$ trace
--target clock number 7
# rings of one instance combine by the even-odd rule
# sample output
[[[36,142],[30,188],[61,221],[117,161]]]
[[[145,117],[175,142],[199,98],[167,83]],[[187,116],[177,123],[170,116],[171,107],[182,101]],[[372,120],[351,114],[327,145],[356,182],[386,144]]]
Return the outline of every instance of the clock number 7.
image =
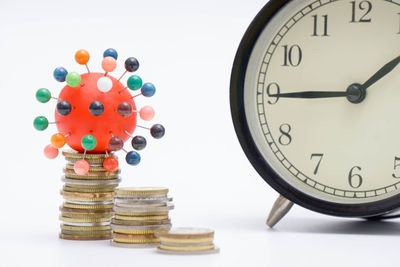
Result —
[[[320,158],[316,167],[314,171],[314,175],[316,175],[318,172],[321,162],[323,158],[324,154],[312,154],[310,159],[311,161],[314,157],[318,157]]]

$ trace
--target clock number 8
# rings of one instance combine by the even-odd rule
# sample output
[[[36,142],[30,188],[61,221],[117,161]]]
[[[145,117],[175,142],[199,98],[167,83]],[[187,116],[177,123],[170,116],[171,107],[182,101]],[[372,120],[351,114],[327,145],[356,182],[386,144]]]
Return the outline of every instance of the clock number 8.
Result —
[[[292,130],[290,125],[288,124],[282,124],[280,127],[280,131],[282,135],[281,135],[279,139],[279,143],[284,146],[290,145],[292,141],[292,138],[290,134],[291,130]]]
[[[360,171],[362,170],[361,167],[357,166],[355,166],[350,170],[348,178],[350,186],[355,189],[360,188],[363,182],[363,179],[361,175],[359,174],[354,174],[353,172],[356,170]]]

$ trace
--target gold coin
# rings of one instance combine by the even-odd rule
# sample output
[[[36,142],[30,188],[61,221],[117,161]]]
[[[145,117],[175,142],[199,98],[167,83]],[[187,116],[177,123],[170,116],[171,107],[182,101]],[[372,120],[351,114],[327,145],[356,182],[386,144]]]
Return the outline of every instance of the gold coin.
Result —
[[[90,172],[97,172],[106,173],[108,172],[104,167],[100,166],[90,166],[89,171]],[[74,165],[72,164],[67,164],[65,168],[68,170],[74,171]],[[120,173],[120,169],[118,169],[114,172],[116,172]]]
[[[115,242],[124,243],[136,244],[151,243],[158,243],[159,245],[159,239],[147,239],[141,240],[137,239],[133,240],[127,239],[113,238],[114,243]]]
[[[91,165],[102,165],[105,159],[106,158],[86,158],[85,156],[85,160]],[[73,164],[78,161],[82,159],[83,158],[75,158],[69,157],[65,157],[65,158],[69,165],[71,163]]]
[[[168,215],[164,216],[137,216],[133,217],[127,216],[115,215],[115,219],[126,221],[145,221],[150,222],[155,221],[159,221],[168,219]]]
[[[214,236],[214,231],[209,229],[201,228],[183,227],[181,228],[172,228],[168,230],[166,229],[161,229],[156,231],[156,236],[160,238],[164,238],[183,239],[192,239],[209,238],[213,238]]]
[[[101,204],[88,205],[80,204],[68,203],[64,202],[63,205],[63,207],[68,208],[79,209],[83,209],[96,210],[111,209],[113,206],[113,204],[107,204],[99,205]]]
[[[82,153],[77,152],[73,151],[62,151],[62,155],[66,157],[73,158],[75,158],[82,159],[84,154]],[[86,153],[85,155],[85,159],[99,158],[103,158],[104,159],[108,157],[115,157],[113,153],[103,154],[92,154]]]
[[[213,250],[215,246],[214,245],[198,246],[180,246],[174,247],[176,246],[170,246],[161,244],[159,247],[160,249],[176,251],[196,251],[209,250]]]
[[[114,188],[79,188],[75,187],[63,186],[63,191],[73,193],[73,192],[80,193],[105,193],[114,192]]]
[[[112,224],[115,224],[116,226],[120,225],[125,226],[152,226],[169,224],[172,222],[170,221],[172,220],[168,219],[157,221],[135,221],[119,220],[115,218],[112,219]]]
[[[129,235],[145,235],[150,234],[154,235],[155,230],[149,230],[133,231],[129,231],[114,229],[113,232],[115,233]]]
[[[108,176],[120,174],[120,169],[117,170],[112,172],[103,172],[99,171],[95,172],[94,171],[90,171],[84,176]],[[66,176],[70,174],[76,174],[74,170],[67,169],[63,169],[63,171],[66,175]]]
[[[113,238],[123,239],[136,240],[154,239],[156,239],[157,238],[153,235],[155,234],[126,234],[114,233],[112,234]]]
[[[113,180],[118,178],[120,176],[116,173],[104,174],[93,174],[79,175],[73,172],[66,172],[64,176],[68,179],[87,180]]]
[[[111,217],[103,218],[73,218],[60,216],[59,218],[60,220],[65,222],[80,223],[80,222],[84,223],[88,222],[92,223],[99,222],[107,222],[111,220]]]
[[[66,212],[62,212],[61,215],[63,217],[74,218],[79,219],[77,218],[89,219],[94,218],[92,219],[99,218],[110,218],[112,217],[112,213],[84,213]]]
[[[61,234],[64,234],[74,236],[88,236],[86,237],[93,236],[105,236],[110,234],[111,232],[110,230],[92,231],[73,231],[61,229]]]
[[[111,231],[111,227],[110,225],[104,226],[74,226],[62,224],[60,226],[62,230],[75,231],[103,231],[107,230]]]
[[[168,193],[168,188],[158,187],[126,187],[124,188],[119,188],[115,191],[118,195],[127,196],[139,196],[158,195],[163,195]]]
[[[122,243],[116,242],[113,240],[110,241],[110,242],[112,246],[124,248],[154,248],[158,246],[159,245],[158,241],[157,243],[144,243],[138,244]]]
[[[112,209],[92,209],[82,209],[70,208],[62,207],[62,206],[58,209],[62,212],[82,213],[85,214],[98,214],[113,213]]]
[[[213,237],[203,238],[191,238],[187,239],[181,238],[173,238],[163,237],[159,237],[162,243],[168,243],[187,244],[191,244],[202,243],[213,242],[214,238]]]
[[[137,216],[167,216],[169,212],[168,211],[156,212],[127,212],[115,211],[115,214],[118,215],[134,217]]]
[[[86,237],[88,236],[78,236],[68,235],[60,233],[59,237],[62,239],[71,240],[106,240],[111,239],[111,234],[109,234],[102,236]]]
[[[66,183],[64,186],[68,188],[75,189],[80,189],[85,190],[83,189],[92,190],[96,190],[113,189],[113,190],[119,185],[115,184],[104,184],[106,185],[100,184],[92,184],[94,185],[88,184],[74,184]]]
[[[66,192],[62,190],[60,191],[61,195],[71,197],[88,198],[88,199],[99,198],[113,198],[115,194],[114,192],[96,193],[88,193],[70,192]]]

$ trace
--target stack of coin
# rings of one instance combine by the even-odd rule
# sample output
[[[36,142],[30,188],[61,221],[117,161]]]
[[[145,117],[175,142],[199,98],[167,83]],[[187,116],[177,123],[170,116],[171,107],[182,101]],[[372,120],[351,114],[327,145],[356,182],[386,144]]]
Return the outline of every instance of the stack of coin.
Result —
[[[114,192],[120,181],[119,177],[120,169],[113,172],[107,172],[103,167],[103,161],[112,154],[84,154],[69,152],[63,152],[67,162],[66,168],[64,170],[65,176],[61,179],[65,183],[61,191],[64,201],[63,205],[60,208],[61,213],[60,217],[61,223],[61,229],[60,238],[71,240],[100,240],[111,239],[111,228],[110,224],[113,212],[112,210],[114,202]],[[84,158],[90,165],[89,173],[85,175],[79,175],[74,172],[74,163]]]
[[[113,239],[111,243],[113,246],[134,248],[155,247],[159,245],[160,241],[154,234],[155,230],[160,229],[169,230],[171,227],[171,222],[169,216],[169,211],[173,209],[172,198],[168,198],[168,188],[144,187],[139,188],[120,188],[116,189],[115,203],[114,208],[114,217],[111,224],[113,232]]]
[[[158,252],[166,254],[185,255],[209,254],[218,253],[219,249],[215,247],[214,242],[214,231],[212,230],[200,228],[175,228],[171,229],[160,229],[155,232],[156,237],[160,239],[161,244],[157,248]]]

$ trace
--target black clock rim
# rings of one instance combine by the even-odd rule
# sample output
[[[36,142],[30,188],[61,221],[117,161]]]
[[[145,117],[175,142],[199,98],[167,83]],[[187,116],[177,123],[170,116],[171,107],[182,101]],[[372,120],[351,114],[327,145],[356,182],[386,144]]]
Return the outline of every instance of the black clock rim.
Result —
[[[392,212],[400,207],[400,193],[387,199],[370,203],[358,204],[344,204],[322,200],[311,196],[298,190],[283,180],[264,159],[258,149],[253,140],[250,132],[245,114],[244,105],[244,83],[247,66],[252,51],[259,36],[264,28],[278,11],[293,0],[270,0],[261,10],[252,22],[243,37],[236,54],[232,70],[230,88],[230,100],[231,114],[235,130],[240,143],[247,157],[260,176],[274,189],[283,196],[295,203],[307,209],[324,214],[343,217],[374,217],[386,214]]]

